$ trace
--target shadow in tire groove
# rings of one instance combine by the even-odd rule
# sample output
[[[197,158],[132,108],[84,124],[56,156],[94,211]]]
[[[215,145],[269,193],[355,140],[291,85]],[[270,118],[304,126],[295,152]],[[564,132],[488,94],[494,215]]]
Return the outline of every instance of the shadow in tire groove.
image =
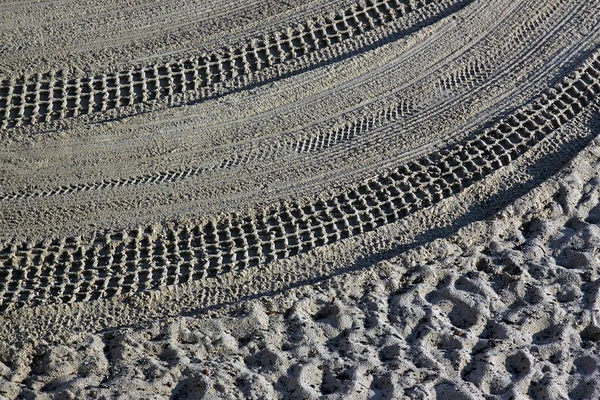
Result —
[[[508,188],[479,202],[472,204],[467,213],[454,220],[452,224],[446,227],[431,229],[419,235],[410,243],[396,246],[388,250],[364,257],[357,257],[353,265],[336,269],[333,273],[309,279],[299,281],[280,289],[272,291],[266,291],[243,297],[233,302],[225,302],[207,307],[188,310],[180,315],[187,316],[193,316],[205,313],[209,311],[235,305],[242,301],[247,301],[271,296],[280,295],[291,289],[312,285],[343,275],[368,269],[378,263],[388,260],[440,238],[444,238],[456,233],[461,229],[472,223],[488,219],[556,174],[582,150],[592,142],[600,133],[600,112],[596,109],[590,122],[590,130],[592,134],[564,143],[553,152],[542,157],[534,164],[528,167],[527,171],[531,178],[527,181]]]

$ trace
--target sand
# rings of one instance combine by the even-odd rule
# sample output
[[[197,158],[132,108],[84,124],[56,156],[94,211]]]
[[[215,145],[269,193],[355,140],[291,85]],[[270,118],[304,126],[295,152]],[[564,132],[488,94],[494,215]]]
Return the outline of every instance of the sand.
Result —
[[[185,5],[152,1],[91,3],[65,0],[57,3],[15,2],[6,5],[0,26],[0,156],[0,395],[7,398],[74,399],[313,398],[438,399],[592,399],[600,397],[598,275],[600,239],[600,52],[600,5],[593,1],[310,1],[189,2]]]

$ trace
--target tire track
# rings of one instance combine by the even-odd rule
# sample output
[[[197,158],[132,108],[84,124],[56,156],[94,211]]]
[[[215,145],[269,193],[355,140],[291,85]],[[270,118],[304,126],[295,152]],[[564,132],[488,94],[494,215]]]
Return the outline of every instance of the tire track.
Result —
[[[0,201],[27,199],[62,195],[86,191],[144,184],[157,184],[169,182],[174,182],[206,173],[211,171],[232,168],[258,160],[265,155],[265,150],[260,146],[257,154],[247,154],[231,159],[226,159],[219,163],[176,170],[165,171],[126,178],[61,186],[50,190],[34,192],[24,191],[0,194]],[[294,143],[289,142],[273,151],[278,152],[284,150],[301,154],[322,150],[343,142],[352,140],[377,126],[395,122],[399,118],[412,113],[414,108],[401,100],[399,104],[393,105],[377,113],[334,130],[327,131],[317,136],[312,136]],[[466,78],[472,83],[484,79],[483,76],[471,77]],[[551,10],[543,14],[542,20],[548,20]],[[533,25],[533,31],[542,24],[538,19]],[[453,101],[452,104],[462,101],[468,93]],[[518,40],[511,37],[507,42],[507,46],[514,45],[513,40]],[[506,59],[503,64],[510,64],[512,59]],[[542,43],[544,38],[539,38],[536,43]],[[400,89],[395,89],[389,95],[395,94]],[[448,107],[451,103],[447,103],[442,110]],[[466,85],[467,89],[471,89],[471,85]],[[517,31],[516,36],[523,36]],[[499,57],[500,51],[494,56]],[[469,63],[467,68],[472,68]],[[514,52],[517,58],[518,53]]]
[[[283,204],[274,209],[248,216],[226,216],[202,225],[179,225],[161,230],[153,227],[125,232],[99,232],[90,241],[75,237],[51,240],[41,243],[14,243],[0,251],[0,283],[3,309],[28,306],[55,301],[68,302],[87,301],[120,293],[138,292],[243,270],[275,260],[292,256],[393,222],[454,194],[521,156],[530,148],[571,120],[600,96],[600,54],[596,53],[569,77],[508,117],[461,143],[400,166],[390,173],[379,176],[329,199],[317,201],[311,204]]]
[[[360,3],[331,18],[312,19],[294,28],[250,40],[246,43],[230,47],[195,58],[142,68],[136,68],[116,74],[72,79],[67,79],[59,72],[36,74],[31,77],[10,78],[0,86],[0,128],[8,128],[40,122],[60,120],[159,100],[186,93],[201,93],[208,88],[225,85],[247,85],[253,74],[327,48],[391,23],[429,4],[434,0],[369,0],[364,5]]]

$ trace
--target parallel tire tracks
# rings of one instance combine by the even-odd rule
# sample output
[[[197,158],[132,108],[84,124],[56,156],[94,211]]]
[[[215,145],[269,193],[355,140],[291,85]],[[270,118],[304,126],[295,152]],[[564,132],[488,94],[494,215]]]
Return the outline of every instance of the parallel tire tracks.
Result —
[[[265,148],[261,147],[253,152],[211,163],[203,163],[196,166],[173,170],[155,172],[142,175],[98,181],[73,184],[42,190],[22,190],[5,193],[0,192],[0,201],[22,200],[58,196],[82,192],[140,185],[168,183],[176,182],[218,170],[223,170],[240,166],[252,161],[259,160],[265,155]],[[350,141],[379,125],[392,123],[403,117],[416,111],[410,103],[400,99],[390,106],[378,112],[335,129],[321,132],[317,135],[309,135],[304,139],[299,139],[293,142],[287,141],[281,145],[290,153],[306,154],[322,150],[344,142]],[[475,86],[482,84],[492,73],[492,67],[475,59],[469,59],[464,67],[443,77],[436,84],[442,90],[450,91],[458,88],[469,89],[467,93],[459,98],[453,100],[453,102],[463,101]],[[517,45],[519,40],[527,42],[528,36],[519,30],[503,44],[503,48]],[[541,23],[537,21],[527,24],[527,31],[531,34]],[[553,9],[545,10],[540,18],[547,19]],[[448,107],[448,103],[438,105],[437,111],[443,110]],[[516,63],[513,59],[503,60],[503,64]],[[496,57],[500,56],[501,50],[496,48]],[[388,96],[393,98],[394,92]],[[508,73],[504,70],[502,74]]]
[[[533,146],[551,135],[597,100],[600,93],[600,53],[595,53],[576,70],[555,87],[545,92],[507,117],[501,119],[457,144],[399,166],[393,171],[376,177],[327,199],[304,204],[294,202],[284,203],[268,211],[245,215],[229,215],[200,224],[181,223],[160,228],[151,227],[119,232],[100,232],[90,239],[72,237],[50,240],[39,243],[13,243],[0,251],[0,290],[3,309],[35,305],[50,302],[86,301],[126,293],[138,292],[239,271],[298,254],[393,222],[455,194],[523,155]]]

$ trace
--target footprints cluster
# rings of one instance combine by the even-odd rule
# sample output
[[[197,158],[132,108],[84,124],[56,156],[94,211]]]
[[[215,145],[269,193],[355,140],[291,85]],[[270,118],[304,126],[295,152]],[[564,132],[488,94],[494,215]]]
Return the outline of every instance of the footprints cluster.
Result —
[[[534,215],[523,214],[504,221],[487,221],[495,235],[467,247],[443,239],[431,244],[437,255],[424,263],[422,256],[408,254],[376,268],[371,274],[334,278],[330,283],[295,289],[275,302],[270,299],[256,300],[231,309],[229,315],[214,319],[182,318],[172,323],[157,322],[148,327],[77,336],[62,345],[22,346],[19,357],[10,358],[18,349],[6,345],[0,352],[0,389],[30,395],[41,392],[60,397],[109,396],[125,388],[135,396],[151,388],[174,398],[188,398],[193,392],[201,397],[288,398],[349,397],[470,399],[487,398],[596,398],[600,394],[597,347],[600,340],[598,316],[598,235],[590,234],[599,229],[598,218],[600,187],[594,180],[558,189],[555,197]],[[571,254],[575,251],[586,255],[587,263],[578,262]]]

